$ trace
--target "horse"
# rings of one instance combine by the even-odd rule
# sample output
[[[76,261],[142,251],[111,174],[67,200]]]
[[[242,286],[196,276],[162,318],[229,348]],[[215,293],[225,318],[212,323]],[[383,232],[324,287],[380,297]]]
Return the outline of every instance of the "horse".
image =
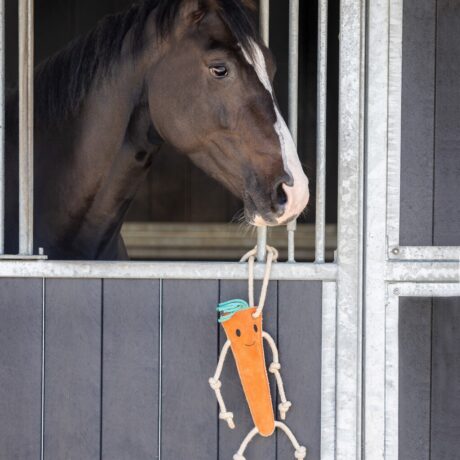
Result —
[[[270,226],[286,224],[302,212],[309,201],[308,180],[302,169],[294,142],[278,107],[272,84],[276,69],[274,58],[256,32],[253,19],[254,6],[251,0],[145,0],[136,3],[125,11],[105,18],[92,30],[37,66],[34,76],[35,85],[34,248],[42,247],[50,259],[115,260],[128,258],[120,231],[127,210],[140,184],[145,178],[155,156],[163,145],[170,145],[243,200],[245,220],[254,226]],[[6,197],[6,251],[17,254],[18,214],[18,95],[16,89],[8,95],[6,103]]]

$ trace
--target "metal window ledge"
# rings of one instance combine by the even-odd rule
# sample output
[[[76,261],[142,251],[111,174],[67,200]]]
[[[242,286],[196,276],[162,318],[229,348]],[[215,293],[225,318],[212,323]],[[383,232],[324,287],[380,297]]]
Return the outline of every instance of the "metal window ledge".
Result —
[[[93,262],[81,261],[6,261],[0,261],[0,277],[76,278],[153,279],[222,279],[247,280],[247,265],[234,262],[225,263],[207,262],[123,262],[97,261]],[[313,263],[278,263],[273,266],[271,278],[275,280],[297,280],[301,281],[310,280],[336,281],[337,267],[334,263],[317,264]],[[256,264],[255,277],[262,280],[265,266]]]

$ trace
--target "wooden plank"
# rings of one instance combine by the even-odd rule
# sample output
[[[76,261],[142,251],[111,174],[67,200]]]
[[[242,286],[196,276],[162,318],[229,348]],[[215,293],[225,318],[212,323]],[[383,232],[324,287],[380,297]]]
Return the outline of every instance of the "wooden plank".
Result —
[[[441,245],[460,245],[460,202],[458,198],[460,191],[460,88],[458,80],[460,68],[460,10],[458,2],[450,0],[438,0],[437,52],[436,57],[436,136],[434,214],[434,243]]]
[[[402,460],[430,460],[430,403],[431,381],[431,326],[432,300],[428,298],[401,298],[399,309],[399,375],[400,379],[399,390],[400,394],[399,409],[400,413],[399,422],[399,455]]]
[[[225,422],[219,422],[219,454],[221,459],[230,459],[237,451],[246,435],[254,426],[244,395],[233,357],[230,352],[227,358],[222,375],[222,391],[228,410],[234,413],[234,419],[236,426],[235,430],[230,430]],[[267,460],[276,459],[276,435],[266,439],[258,436],[251,442],[244,456],[249,459],[262,459]],[[277,282],[271,282],[268,291],[266,305],[264,309],[264,329],[277,341]],[[247,282],[233,281],[221,281],[220,300],[221,302],[236,298],[248,299],[248,291]],[[275,408],[277,403],[273,377],[270,376],[273,404]],[[271,351],[265,342],[266,361],[268,366],[271,361]],[[220,351],[226,340],[225,332],[220,328]],[[260,288],[260,283],[256,283],[255,295],[257,299]]]
[[[292,407],[287,416],[286,423],[292,430],[301,445],[307,446],[309,454],[307,458],[320,459],[321,381],[322,286],[320,282],[300,282],[288,281],[279,283],[279,296],[278,313],[279,319],[278,344],[287,399],[292,402]],[[284,434],[280,432],[278,436],[278,459],[294,458],[294,449]]]
[[[57,279],[46,281],[45,352],[45,432],[44,445],[46,459],[71,459],[100,460],[101,356],[101,280],[61,280]]]
[[[460,378],[460,298],[443,298],[434,300],[433,321],[433,361],[432,366],[431,439],[431,459],[436,460],[451,460],[458,457],[458,453],[460,449],[460,394],[459,390]]]
[[[401,232],[400,236],[402,245],[432,245],[432,219],[434,148],[435,78],[435,62],[436,0],[404,0],[402,79],[402,131],[401,147],[402,151],[401,166]]]
[[[129,459],[144,460],[155,458],[158,452],[158,396],[159,332],[159,281],[119,280],[104,280],[103,285],[103,356],[102,453],[102,458],[109,460],[116,459]]]
[[[35,460],[40,458],[41,405],[41,360],[42,338],[42,280],[20,279],[0,279],[0,446],[1,458],[7,460],[17,459],[26,460]]]
[[[163,320],[162,337],[162,389],[161,440],[162,460],[190,459],[213,460],[217,459],[217,415],[215,398],[207,381],[213,374],[216,361],[218,342],[215,306],[218,301],[218,281],[163,281],[163,299],[162,316]]]

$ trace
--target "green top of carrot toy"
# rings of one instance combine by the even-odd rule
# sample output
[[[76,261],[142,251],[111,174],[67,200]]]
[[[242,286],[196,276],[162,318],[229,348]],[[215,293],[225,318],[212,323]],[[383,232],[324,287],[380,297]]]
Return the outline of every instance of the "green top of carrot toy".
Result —
[[[246,301],[239,299],[234,299],[218,304],[217,311],[221,314],[219,320],[219,324],[229,320],[234,314],[240,311],[245,310],[251,308]]]

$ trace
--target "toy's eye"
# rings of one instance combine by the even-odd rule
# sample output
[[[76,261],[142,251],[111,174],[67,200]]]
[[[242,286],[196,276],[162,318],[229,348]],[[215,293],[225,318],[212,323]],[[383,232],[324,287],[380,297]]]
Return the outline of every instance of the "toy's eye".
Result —
[[[258,331],[258,328],[256,324],[254,324],[254,330],[257,334]]]
[[[236,331],[236,334],[239,338],[241,336],[241,332],[238,328]]]

